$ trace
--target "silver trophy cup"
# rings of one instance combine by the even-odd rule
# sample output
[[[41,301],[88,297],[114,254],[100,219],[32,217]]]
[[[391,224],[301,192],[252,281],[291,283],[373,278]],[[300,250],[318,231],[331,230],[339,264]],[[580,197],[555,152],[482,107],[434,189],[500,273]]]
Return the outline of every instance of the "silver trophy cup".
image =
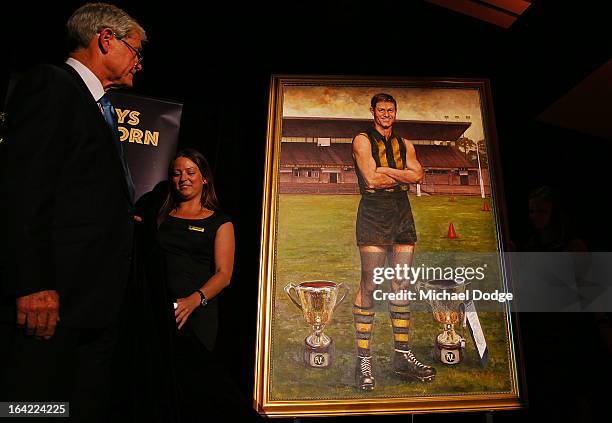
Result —
[[[324,327],[330,323],[334,310],[345,298],[349,290],[344,284],[321,280],[303,282],[297,285],[291,283],[283,288],[290,299],[302,312],[307,324],[312,327],[313,332],[304,339],[304,361],[306,365],[315,368],[328,368],[333,362],[333,340],[323,332]]]
[[[464,321],[465,313],[464,299],[453,299],[454,294],[460,294],[465,293],[465,284],[456,282],[453,280],[433,280],[419,284],[419,290],[432,292],[434,297],[428,301],[432,308],[434,319],[441,324],[443,331],[435,337],[434,357],[444,364],[451,365],[455,365],[460,363],[464,360],[465,339],[455,331],[455,325]]]

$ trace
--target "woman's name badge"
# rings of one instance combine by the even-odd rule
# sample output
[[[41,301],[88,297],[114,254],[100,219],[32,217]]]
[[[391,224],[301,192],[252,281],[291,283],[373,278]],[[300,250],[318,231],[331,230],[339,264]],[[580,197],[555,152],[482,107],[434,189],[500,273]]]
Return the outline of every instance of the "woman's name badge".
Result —
[[[194,226],[190,225],[189,227],[188,225],[188,229],[192,231],[203,232],[206,230],[202,227]]]

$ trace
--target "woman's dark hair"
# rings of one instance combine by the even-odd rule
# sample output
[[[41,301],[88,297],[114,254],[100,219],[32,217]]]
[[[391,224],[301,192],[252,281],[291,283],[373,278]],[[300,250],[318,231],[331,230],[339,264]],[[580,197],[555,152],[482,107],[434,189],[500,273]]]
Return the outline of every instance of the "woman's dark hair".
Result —
[[[168,166],[168,180],[171,181],[173,174],[175,161],[180,157],[184,157],[196,164],[202,176],[207,182],[203,187],[200,202],[203,207],[212,210],[218,210],[220,206],[215,192],[213,175],[209,164],[204,156],[197,150],[190,148],[186,148],[178,152],[170,162]],[[171,183],[166,198],[160,209],[157,220],[158,226],[165,220],[171,211],[177,208],[179,202],[177,194],[174,189]]]

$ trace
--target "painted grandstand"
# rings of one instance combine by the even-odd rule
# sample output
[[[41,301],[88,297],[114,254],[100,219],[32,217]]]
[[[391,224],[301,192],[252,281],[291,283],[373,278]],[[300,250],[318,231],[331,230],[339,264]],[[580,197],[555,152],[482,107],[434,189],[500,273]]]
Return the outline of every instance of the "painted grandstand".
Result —
[[[352,155],[351,144],[353,137],[373,124],[371,119],[323,118],[306,118],[284,117],[282,123],[282,136],[279,172],[279,187],[281,193],[354,194],[359,193]],[[394,131],[414,144],[417,157],[426,172],[420,188],[421,194],[480,195],[480,186],[478,174],[478,166],[471,163],[458,151],[454,148],[454,144],[470,126],[471,122],[427,121],[397,121],[394,125]],[[482,168],[482,175],[486,195],[490,194],[488,169]],[[416,184],[410,190],[416,192]]]

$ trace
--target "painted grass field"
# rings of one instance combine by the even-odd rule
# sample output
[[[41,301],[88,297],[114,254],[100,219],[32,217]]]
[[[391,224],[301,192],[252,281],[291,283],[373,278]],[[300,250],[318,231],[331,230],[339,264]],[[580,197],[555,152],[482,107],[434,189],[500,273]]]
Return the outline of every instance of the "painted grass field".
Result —
[[[489,361],[485,368],[481,367],[467,329],[460,328],[459,332],[466,338],[466,357],[463,363],[453,367],[433,362],[432,355],[434,337],[441,331],[426,303],[414,304],[411,322],[411,344],[417,358],[437,369],[436,379],[428,384],[402,381],[393,375],[391,362],[393,350],[391,326],[386,303],[378,302],[372,340],[373,369],[377,385],[373,392],[361,392],[355,388],[354,376],[356,348],[351,307],[359,284],[360,270],[359,256],[355,241],[355,222],[359,195],[280,195],[279,209],[272,349],[271,390],[273,400],[344,399],[510,392],[511,388],[509,345],[505,319],[500,307],[479,314],[489,349]],[[423,263],[428,266],[453,263],[464,266],[485,264],[488,270],[482,284],[501,287],[499,264],[494,254],[488,254],[496,251],[495,225],[492,212],[482,212],[482,198],[458,197],[452,203],[447,196],[411,196],[410,200],[415,218],[418,238],[414,264]],[[329,369],[311,369],[302,364],[303,341],[310,331],[300,312],[289,300],[283,290],[284,285],[317,279],[325,279],[346,284],[351,290],[345,301],[335,310],[332,323],[324,330],[335,342],[335,361]],[[448,225],[452,222],[459,237],[455,239],[447,239]],[[442,252],[458,252],[454,256]]]

